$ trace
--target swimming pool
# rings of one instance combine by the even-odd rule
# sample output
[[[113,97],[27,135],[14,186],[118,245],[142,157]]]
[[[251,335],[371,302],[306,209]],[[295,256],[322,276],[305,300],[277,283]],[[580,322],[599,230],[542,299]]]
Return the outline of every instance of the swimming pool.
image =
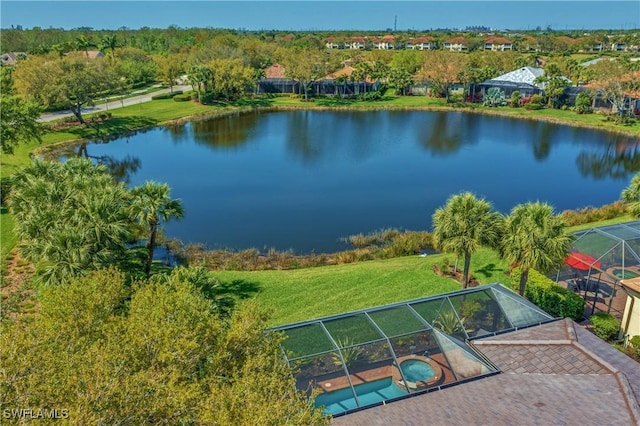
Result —
[[[621,279],[629,279],[633,278],[640,277],[640,275],[634,272],[627,270],[619,268],[612,271],[614,275]]]
[[[391,377],[353,386],[359,401],[361,407],[373,404],[408,394],[409,392],[398,387],[393,381]],[[338,414],[348,410],[358,408],[356,401],[350,388],[345,388],[340,390],[319,394],[315,400],[315,406],[318,407],[324,406],[325,413],[330,414]]]

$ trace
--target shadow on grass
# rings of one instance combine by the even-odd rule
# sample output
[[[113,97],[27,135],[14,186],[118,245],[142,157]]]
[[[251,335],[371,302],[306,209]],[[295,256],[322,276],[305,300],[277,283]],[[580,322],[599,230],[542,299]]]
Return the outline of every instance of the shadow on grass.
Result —
[[[257,293],[261,291],[261,287],[259,283],[239,279],[229,282],[225,282],[221,283],[221,286],[217,289],[217,293],[221,295],[231,296],[235,298],[241,299],[246,299]]]
[[[474,269],[474,275],[482,275],[487,278],[488,278],[492,277],[494,273],[503,271],[502,270],[502,269],[494,264],[495,263],[489,263],[478,269]]]
[[[247,98],[243,99],[239,99],[230,101],[218,100],[212,102],[211,105],[216,106],[224,107],[228,106],[241,107],[251,107],[255,108],[260,107],[267,107],[272,106],[274,102],[273,99],[265,98]]]
[[[327,98],[316,98],[314,102],[316,105],[333,107],[340,106],[350,106],[359,101],[353,98],[349,99],[344,99],[332,97]]]
[[[74,135],[79,139],[93,139],[108,140],[117,138],[123,136],[133,134],[140,130],[158,125],[157,120],[148,117],[136,116],[129,117],[115,117],[107,121],[99,123],[90,123],[85,126],[80,125],[64,130]]]

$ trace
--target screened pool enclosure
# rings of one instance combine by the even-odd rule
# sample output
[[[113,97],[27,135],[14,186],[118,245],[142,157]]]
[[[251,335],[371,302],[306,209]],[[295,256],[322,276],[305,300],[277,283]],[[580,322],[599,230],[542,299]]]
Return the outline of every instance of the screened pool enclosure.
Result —
[[[552,277],[558,282],[565,282],[568,288],[581,294],[588,300],[592,314],[597,305],[599,310],[604,310],[621,315],[627,295],[621,289],[620,280],[640,277],[640,221],[623,223],[594,228],[574,233],[575,239],[572,246],[572,251],[565,261],[564,266]]]
[[[318,392],[314,403],[328,414],[335,415],[396,399],[447,387],[466,381],[498,373],[498,369],[466,342],[475,338],[491,335],[547,322],[554,319],[535,306],[499,284],[485,286],[293,324],[277,327],[288,336],[283,345],[287,362],[295,369],[297,387],[310,395],[314,391]]]

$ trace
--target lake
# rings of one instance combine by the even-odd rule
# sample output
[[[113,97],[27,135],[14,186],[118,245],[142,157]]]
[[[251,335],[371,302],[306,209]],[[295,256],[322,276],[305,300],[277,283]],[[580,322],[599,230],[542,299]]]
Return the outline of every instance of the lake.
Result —
[[[300,111],[292,112],[258,112],[155,128],[106,143],[93,142],[75,147],[65,156],[82,155],[107,164],[117,177],[134,186],[150,179],[170,184],[173,197],[182,199],[186,213],[184,220],[166,224],[166,236],[188,243],[201,243],[210,248],[293,250],[297,253],[330,252],[348,248],[339,238],[387,228],[431,230],[431,214],[453,194],[469,190],[493,203],[497,210],[506,213],[518,203],[539,200],[549,202],[559,211],[614,202],[640,166],[637,138],[549,123],[458,112],[404,111],[349,112],[327,111]]]

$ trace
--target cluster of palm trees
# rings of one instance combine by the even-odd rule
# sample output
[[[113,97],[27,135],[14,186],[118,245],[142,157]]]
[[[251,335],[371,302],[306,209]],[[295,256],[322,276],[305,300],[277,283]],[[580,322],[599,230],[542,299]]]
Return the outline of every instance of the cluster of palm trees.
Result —
[[[561,266],[565,258],[569,254],[573,237],[565,232],[565,224],[561,217],[554,215],[553,207],[547,203],[531,202],[515,206],[509,215],[505,216],[493,210],[491,203],[468,192],[450,196],[445,206],[437,209],[433,216],[434,232],[434,240],[436,247],[444,252],[454,254],[464,259],[463,276],[463,287],[468,287],[471,256],[482,246],[496,249],[502,258],[512,265],[517,265],[521,272],[519,287],[519,294],[524,295],[529,272],[532,268],[545,274]]]
[[[149,277],[158,230],[162,222],[183,217],[184,213],[181,201],[170,198],[170,189],[168,185],[151,181],[127,191],[122,183],[115,183],[105,166],[97,165],[86,159],[72,159],[65,163],[38,161],[20,171],[13,177],[8,202],[16,221],[15,229],[20,242],[19,249],[22,256],[36,266],[38,280],[45,284],[61,283],[92,270],[100,269],[127,259],[127,244],[136,240],[138,235],[144,235],[148,238],[147,251],[144,273]]]

